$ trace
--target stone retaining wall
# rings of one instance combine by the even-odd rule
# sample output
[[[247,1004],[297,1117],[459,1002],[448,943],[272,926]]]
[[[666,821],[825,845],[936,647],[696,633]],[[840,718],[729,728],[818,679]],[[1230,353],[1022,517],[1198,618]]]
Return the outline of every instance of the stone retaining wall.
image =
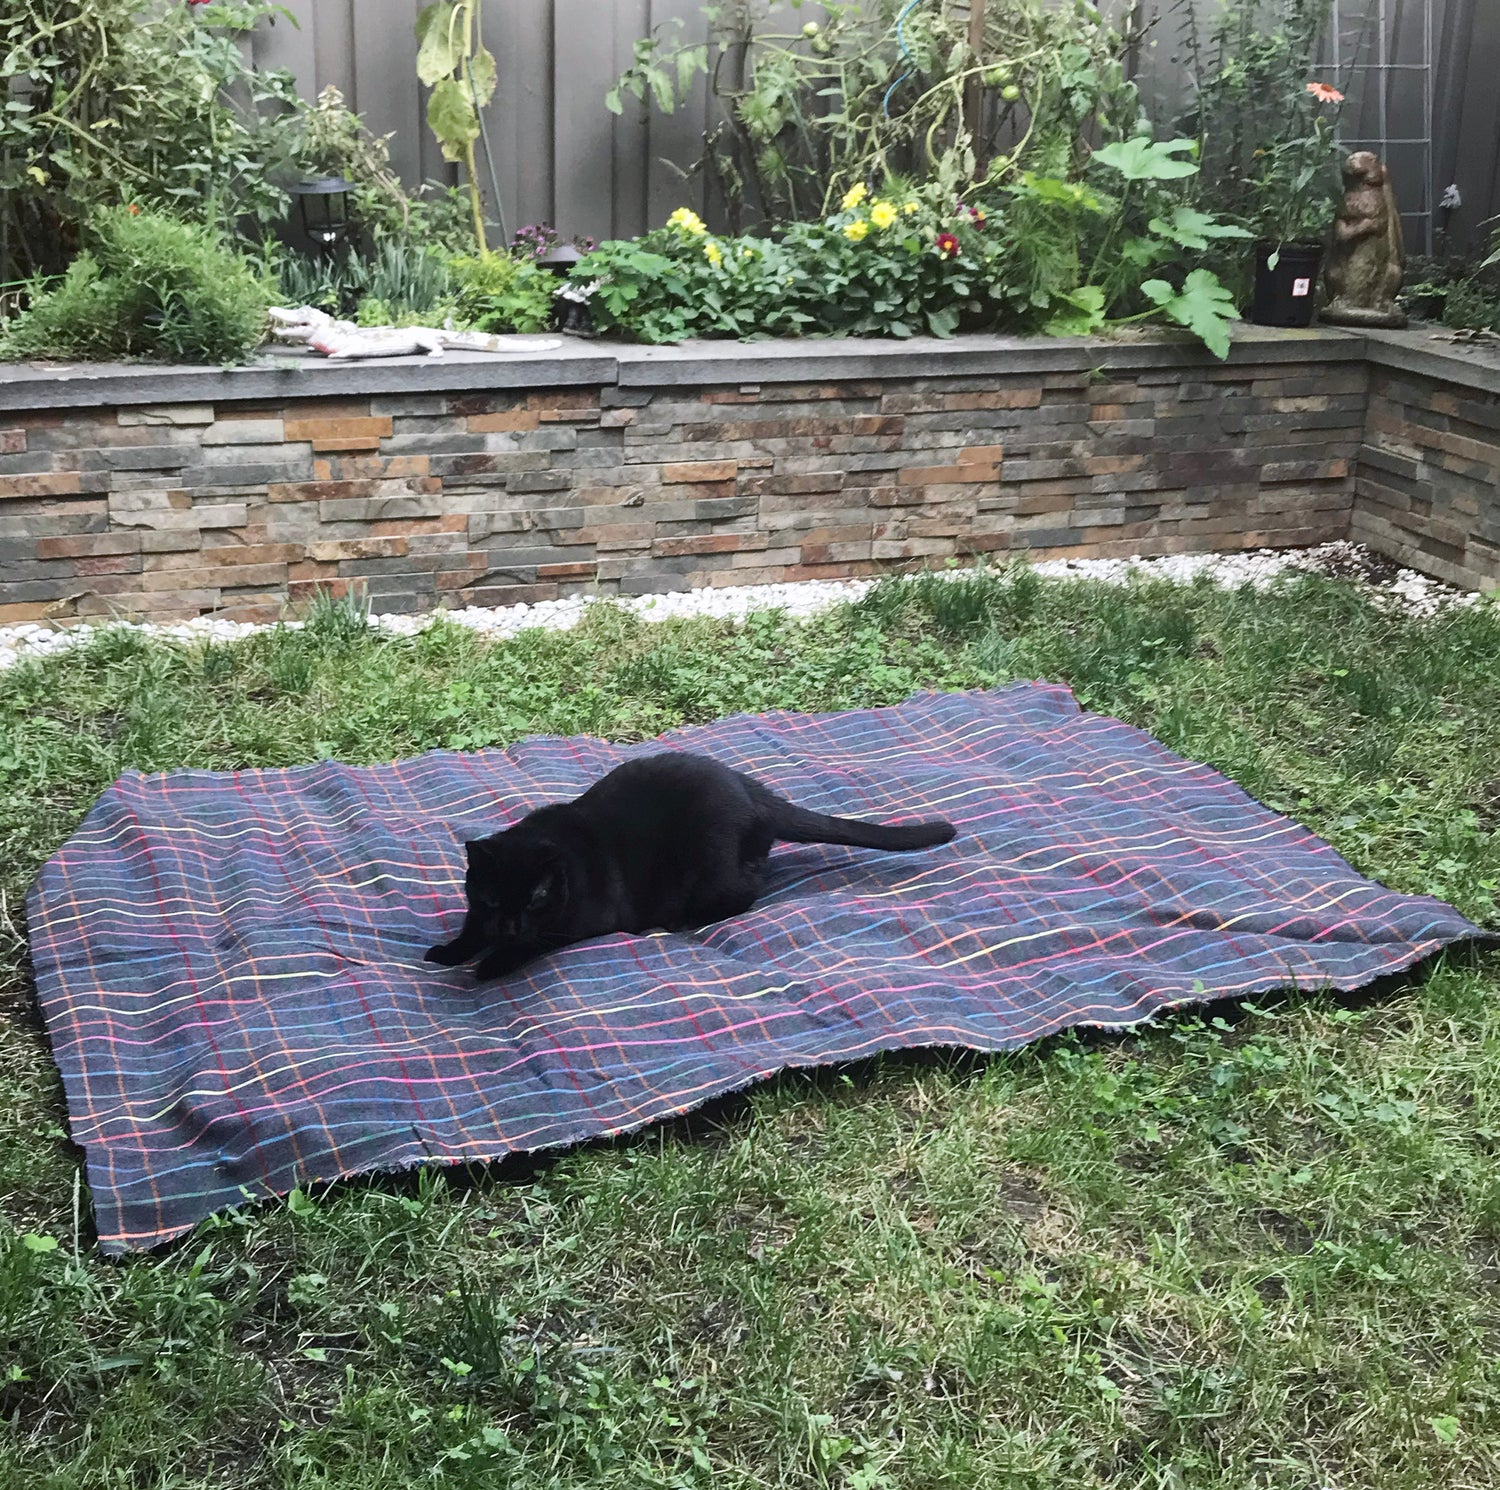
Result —
[[[1319,332],[1245,336],[1225,365],[1181,344],[970,339],[957,343],[726,346],[644,349],[569,346],[553,357],[218,370],[30,370],[0,388],[0,621],[118,614],[159,620],[206,613],[265,620],[318,588],[364,590],[381,612],[540,600],[589,589],[633,594],[710,585],[844,577],[975,553],[1098,556],[1305,545],[1365,532],[1396,459],[1374,427],[1359,485],[1366,517],[1351,519],[1371,378],[1361,337]],[[1488,549],[1489,577],[1499,576],[1492,526],[1469,529]],[[1436,524],[1426,542],[1449,542]]]
[[[1360,452],[1351,536],[1402,563],[1464,588],[1490,588],[1500,584],[1500,372],[1469,364],[1463,381],[1455,381],[1454,359],[1414,356],[1408,342],[1382,338],[1372,344],[1370,397],[1364,446]]]

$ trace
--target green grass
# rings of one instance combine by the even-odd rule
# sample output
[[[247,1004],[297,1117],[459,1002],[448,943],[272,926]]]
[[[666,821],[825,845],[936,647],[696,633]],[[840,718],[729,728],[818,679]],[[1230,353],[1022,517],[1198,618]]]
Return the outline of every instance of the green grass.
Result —
[[[1500,606],[1419,621],[1386,616],[1345,585],[1305,577],[1263,596],[1198,587],[1051,585],[1021,575],[879,587],[862,604],[799,628],[774,617],[650,626],[600,607],[581,631],[489,645],[449,626],[408,641],[374,637],[346,610],[324,607],[309,628],[189,650],[118,634],[0,681],[0,1488],[337,1486],[886,1487],[1479,1487],[1500,1480],[1500,959],[1449,959],[1423,985],[1355,1000],[1282,993],[1116,1037],[1067,1037],[999,1058],[917,1053],[774,1081],[675,1124],[532,1163],[372,1180],[218,1219],[160,1256],[101,1262],[30,986],[19,906],[35,871],[124,767],[282,765],[328,755],[354,761],[501,744],[529,732],[596,732],[624,740],[742,709],[855,707],[1019,677],[1066,679],[1086,704],[1139,723],[1325,835],[1358,867],[1403,890],[1437,893],[1494,925],[1500,792]]]

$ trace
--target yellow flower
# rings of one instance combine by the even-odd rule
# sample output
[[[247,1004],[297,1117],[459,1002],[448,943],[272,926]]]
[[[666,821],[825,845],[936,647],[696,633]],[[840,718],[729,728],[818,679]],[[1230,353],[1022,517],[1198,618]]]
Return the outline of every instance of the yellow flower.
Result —
[[[874,203],[870,210],[870,221],[878,229],[884,230],[893,225],[897,220],[897,211],[890,203],[882,200]]]
[[[907,201],[902,209],[905,214],[909,216],[917,213],[920,209],[920,204],[916,201]]]
[[[668,225],[679,229],[691,235],[697,236],[706,233],[706,225],[698,215],[690,209],[684,207],[676,210],[668,220]]]
[[[853,242],[859,242],[867,236],[870,230],[870,225],[868,221],[859,219],[844,226],[843,231],[846,237]]]
[[[723,255],[718,245],[714,241],[709,241],[704,246],[704,255],[713,267],[718,267],[722,264]]]
[[[868,188],[863,182],[855,184],[845,195],[842,201],[842,210],[847,212],[855,209],[868,197]]]

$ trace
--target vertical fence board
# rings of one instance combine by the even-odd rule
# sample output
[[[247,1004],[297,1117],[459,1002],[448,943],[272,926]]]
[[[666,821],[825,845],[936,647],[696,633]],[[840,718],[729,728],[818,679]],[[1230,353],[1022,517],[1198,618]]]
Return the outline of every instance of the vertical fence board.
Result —
[[[312,0],[313,27],[311,41],[315,59],[316,82],[309,96],[329,85],[337,87],[351,107],[358,107],[354,41],[355,0]]]
[[[486,113],[508,231],[513,234],[527,224],[553,220],[553,123],[552,0],[487,0],[485,11],[485,41],[497,59],[498,84],[495,98]]]
[[[314,98],[320,85],[316,53],[317,0],[284,0],[285,9],[291,14],[269,16],[254,33],[252,52],[257,67],[268,69],[285,69],[294,76],[300,95]]]
[[[614,195],[614,119],[603,106],[602,96],[617,75],[615,60],[620,17],[619,4],[600,5],[597,0],[554,0],[554,197],[557,229],[566,235],[589,234],[598,238],[610,234],[620,205]]]
[[[587,229],[593,236],[632,236],[645,231],[649,154],[649,110],[627,94],[623,100],[623,114],[612,117],[612,149],[613,165],[612,210],[607,221],[600,215],[598,226]],[[598,92],[596,106],[602,109],[604,92],[613,80],[631,64],[635,41],[650,31],[650,0],[617,0],[614,46],[609,65],[609,76]],[[579,101],[588,108],[587,94]]]
[[[416,8],[412,0],[357,0],[353,30],[353,49],[357,104],[370,130],[379,136],[394,132],[390,145],[392,162],[403,179],[414,184],[424,179],[424,142],[429,133],[425,122],[425,101],[415,73],[415,40],[413,30]]]
[[[691,169],[703,151],[703,134],[709,123],[711,102],[706,78],[699,77],[673,115],[650,113],[646,141],[648,155],[645,212],[648,226],[660,226],[677,207],[687,205],[705,215],[708,209],[706,181],[700,176],[689,179],[683,174]],[[669,47],[699,41],[705,34],[699,0],[652,0],[650,20],[654,31]]]

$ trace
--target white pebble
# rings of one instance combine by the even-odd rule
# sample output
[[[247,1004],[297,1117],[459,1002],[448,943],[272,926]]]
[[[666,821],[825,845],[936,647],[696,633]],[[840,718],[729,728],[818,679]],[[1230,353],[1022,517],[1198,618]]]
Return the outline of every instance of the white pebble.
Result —
[[[1376,560],[1363,546],[1341,541],[1309,549],[1118,559],[1070,559],[1037,562],[1032,568],[1043,577],[1124,583],[1133,573],[1186,585],[1202,574],[1226,587],[1263,586],[1285,571],[1326,569],[1362,576]],[[648,622],[697,616],[741,618],[757,610],[781,609],[796,618],[806,618],[865,595],[876,581],[857,579],[724,587],[611,599]],[[51,627],[28,621],[0,629],[0,672],[27,657],[44,657],[86,642],[103,630],[124,630],[181,641],[231,641],[270,627],[208,616],[164,624],[118,622]],[[440,618],[493,637],[509,638],[526,629],[570,630],[580,622],[594,597],[578,596],[501,608],[467,607],[418,615],[372,616],[372,625],[391,635],[413,636]],[[1401,570],[1386,584],[1358,577],[1364,589],[1411,616],[1429,616],[1446,607],[1473,605],[1481,596],[1456,589],[1411,570]],[[965,570],[942,570],[939,577],[958,578]],[[283,623],[296,630],[302,622]]]

